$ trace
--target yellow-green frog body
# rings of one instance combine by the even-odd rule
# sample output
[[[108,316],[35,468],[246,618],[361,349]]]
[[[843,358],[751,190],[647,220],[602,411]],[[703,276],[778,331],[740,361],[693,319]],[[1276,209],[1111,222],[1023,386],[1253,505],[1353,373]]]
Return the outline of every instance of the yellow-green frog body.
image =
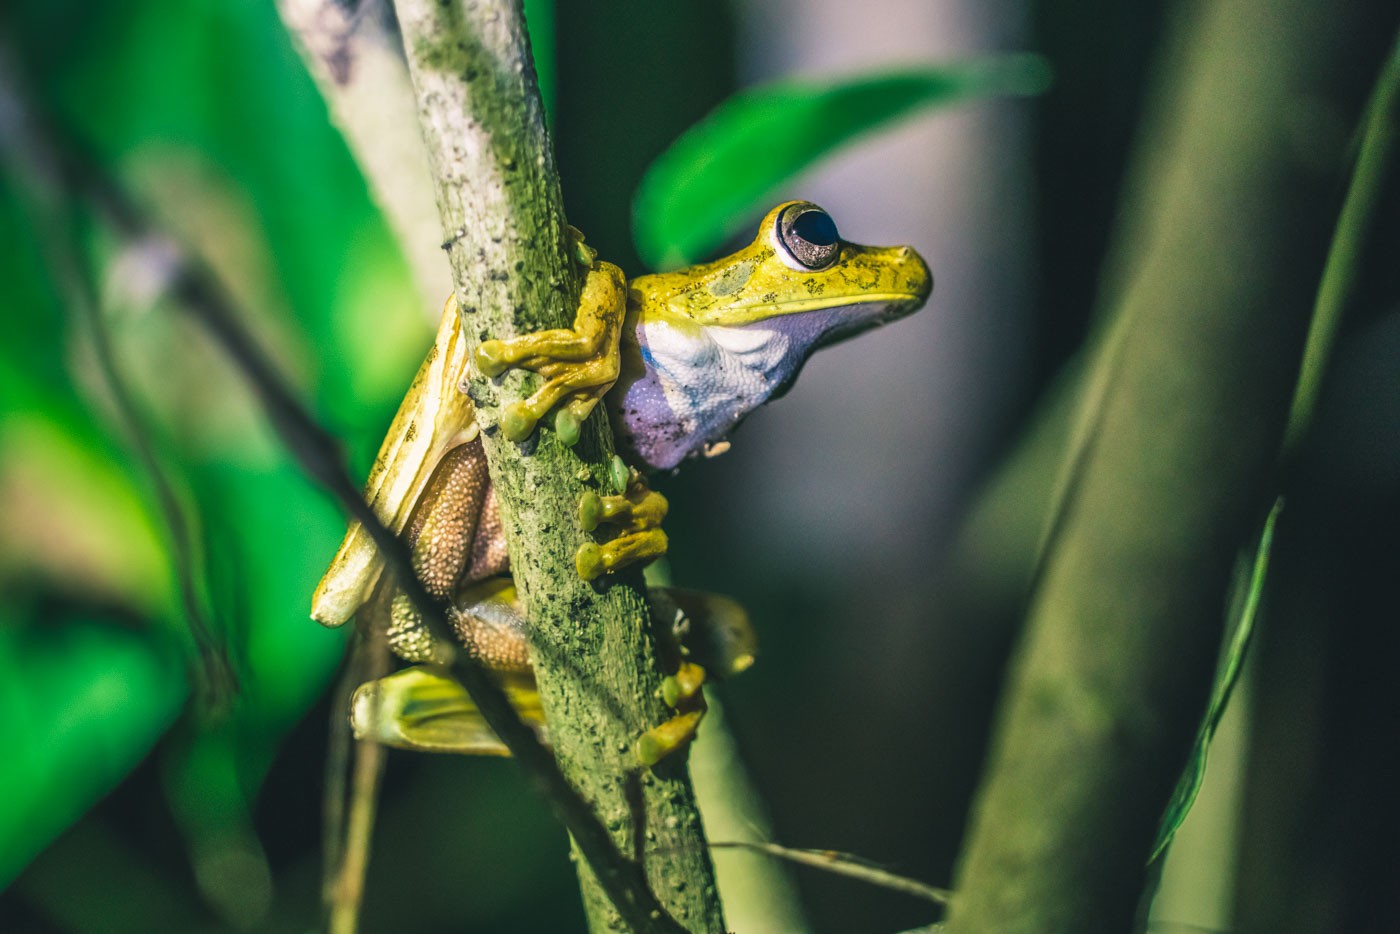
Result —
[[[395,418],[367,484],[367,498],[384,522],[409,540],[418,574],[431,594],[448,603],[460,646],[494,669],[529,677],[528,639],[512,589],[489,582],[509,567],[474,408],[464,392],[469,366],[489,377],[515,366],[537,371],[546,379],[534,396],[506,405],[498,429],[512,440],[524,440],[548,413],[566,441],[599,400],[606,399],[619,449],[641,470],[668,470],[692,455],[721,451],[728,433],[750,412],[788,388],[813,350],[917,310],[933,286],[926,266],[913,249],[864,247],[841,240],[828,213],[808,202],[787,202],[768,212],[752,244],[717,262],[631,280],[579,243],[581,261],[589,267],[574,326],[481,344],[470,363],[451,298],[435,343]],[[664,499],[646,489],[635,469],[623,495],[586,498],[579,523],[589,533],[601,522],[622,523],[622,534],[579,550],[579,573],[588,578],[664,552]],[[404,711],[423,697],[450,694],[456,722],[467,723],[469,707],[450,684],[426,669],[411,669],[367,687],[356,707],[356,728],[398,745],[444,748],[442,715],[427,729],[422,722],[408,723]],[[369,599],[382,572],[382,561],[362,527],[353,524],[313,598],[312,617],[329,626],[341,625]],[[410,661],[440,662],[452,648],[434,645],[406,597],[392,597],[391,647]],[[713,675],[742,670],[753,657],[747,623],[730,608],[715,614],[723,648],[710,654]],[[687,739],[699,717],[699,679],[681,692],[682,715],[654,730],[659,756]],[[460,751],[493,751],[476,721],[458,732]]]

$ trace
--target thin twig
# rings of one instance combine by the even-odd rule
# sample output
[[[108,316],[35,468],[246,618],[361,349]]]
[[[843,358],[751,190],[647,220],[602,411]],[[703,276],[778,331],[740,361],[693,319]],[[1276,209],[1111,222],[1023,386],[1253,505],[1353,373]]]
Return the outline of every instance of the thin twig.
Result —
[[[323,894],[329,934],[352,934],[357,929],[370,853],[374,818],[385,760],[385,748],[372,740],[353,740],[346,715],[354,689],[387,673],[392,664],[382,624],[386,595],[381,587],[358,616],[345,669],[337,684],[331,716],[324,795]]]
[[[744,849],[863,881],[883,888],[917,897],[941,906],[947,905],[952,894],[950,890],[936,887],[915,879],[890,872],[857,855],[833,850],[788,847],[769,842],[751,841],[710,842],[711,849],[727,848]]]

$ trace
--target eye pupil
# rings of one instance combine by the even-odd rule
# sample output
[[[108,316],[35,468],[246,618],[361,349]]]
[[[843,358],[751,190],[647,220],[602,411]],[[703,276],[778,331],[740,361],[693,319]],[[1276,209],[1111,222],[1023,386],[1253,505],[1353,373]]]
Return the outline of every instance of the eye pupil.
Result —
[[[799,202],[791,205],[783,212],[778,222],[778,238],[791,266],[798,269],[821,270],[829,267],[836,261],[840,251],[840,237],[833,219],[826,211],[811,203]]]
[[[798,216],[794,221],[791,229],[795,235],[815,246],[829,246],[835,244],[838,238],[837,229],[831,216],[823,211],[809,210]]]

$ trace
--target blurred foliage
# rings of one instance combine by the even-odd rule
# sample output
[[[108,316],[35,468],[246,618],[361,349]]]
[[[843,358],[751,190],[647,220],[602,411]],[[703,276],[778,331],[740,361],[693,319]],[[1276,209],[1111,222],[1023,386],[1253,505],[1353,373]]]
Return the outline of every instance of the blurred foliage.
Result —
[[[250,325],[293,382],[309,390],[362,466],[428,335],[397,252],[271,7],[210,2],[189,4],[30,5],[11,14],[6,38],[21,50],[35,98],[176,233],[200,250],[251,315]],[[0,194],[9,249],[0,260],[16,314],[4,315],[0,488],[17,504],[0,533],[7,612],[6,670],[26,673],[7,687],[28,697],[27,715],[7,718],[5,737],[26,756],[7,763],[0,826],[18,828],[0,837],[2,883],[145,755],[176,716],[194,660],[177,599],[168,539],[147,478],[135,467],[111,416],[111,396],[89,365],[92,335],[65,313],[49,276],[45,246],[22,178],[6,175]],[[242,691],[228,708],[191,707],[165,751],[168,788],[205,891],[214,895],[239,878],[238,853],[260,860],[248,822],[252,802],[285,732],[321,694],[341,654],[342,637],[306,624],[305,602],[342,530],[342,518],[273,442],[236,373],[175,309],[149,301],[160,289],[147,252],[97,233],[81,242],[111,313],[105,319],[122,369],[143,397],[159,452],[200,532],[195,564]],[[84,619],[110,606],[128,620],[121,629],[99,628]],[[76,604],[75,611],[55,616],[42,598],[50,592]],[[258,910],[225,895],[226,917]]]
[[[1151,859],[1155,860],[1163,854],[1190,812],[1205,779],[1209,749],[1234,690],[1243,672],[1265,586],[1274,531],[1283,503],[1278,500],[1266,518],[1255,549],[1248,562],[1241,560],[1232,585],[1231,610],[1225,631],[1224,647],[1206,713],[1185,769],[1162,818],[1152,850]]]
[[[874,129],[925,108],[956,103],[975,96],[994,94],[1024,95],[1042,93],[1050,78],[1045,60],[1033,56],[1013,56],[960,65],[853,77],[834,82],[785,82],[749,89],[730,98],[680,138],[651,167],[642,180],[633,207],[633,223],[639,251],[650,266],[664,271],[703,260],[765,207],[776,189],[825,155]]]

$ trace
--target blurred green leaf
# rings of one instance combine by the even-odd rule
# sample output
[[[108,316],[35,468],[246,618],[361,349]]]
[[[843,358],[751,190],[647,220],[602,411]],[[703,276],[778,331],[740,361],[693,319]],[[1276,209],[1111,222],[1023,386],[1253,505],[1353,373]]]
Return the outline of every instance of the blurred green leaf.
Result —
[[[555,111],[556,89],[556,59],[555,50],[556,38],[554,0],[524,0],[524,11],[540,92],[547,114],[552,119]]]
[[[420,309],[401,257],[271,4],[107,2],[92,8],[63,0],[20,8],[12,25],[37,100],[182,243],[204,258],[234,298],[261,345],[365,465],[427,345],[436,309]],[[320,695],[343,650],[343,634],[324,630],[307,618],[309,595],[344,529],[344,518],[277,444],[227,360],[167,302],[152,302],[151,260],[108,235],[87,242],[119,357],[152,421],[162,454],[197,515],[197,554],[244,693],[216,727],[191,716],[184,741],[171,747],[171,792],[195,852],[230,852],[226,842],[247,837],[247,812],[285,732]],[[22,232],[0,263],[15,314],[0,317],[0,385],[9,411],[0,416],[0,437],[54,437],[53,449],[85,454],[70,459],[107,484],[78,483],[85,520],[44,527],[68,532],[103,562],[50,561],[54,574],[21,576],[25,593],[56,589],[96,595],[149,623],[154,640],[183,629],[148,485],[107,423],[107,401],[83,368],[81,335],[55,294],[43,252],[10,179],[0,179],[0,226]],[[178,657],[174,657],[181,692],[172,700],[86,708],[87,730],[104,738],[104,768],[78,769],[88,782],[75,791],[56,787],[50,775],[64,766],[17,760],[0,771],[7,798],[0,820],[0,872],[8,879],[50,838],[117,782],[178,716],[186,691]],[[38,705],[40,681],[79,697],[121,676],[148,700],[158,671],[141,653],[136,636],[107,635],[115,647],[107,669],[81,654],[72,666],[59,666],[46,642],[13,639],[0,654],[6,715],[11,691]],[[117,594],[92,586],[93,568],[121,567],[156,552]],[[76,534],[130,514],[146,521],[144,538]],[[28,531],[14,511],[0,517],[0,540],[24,541]],[[25,724],[10,745],[41,747],[39,725]]]
[[[792,81],[770,84],[736,94],[682,136],[647,170],[634,199],[633,226],[639,254],[656,269],[667,269],[697,261],[739,230],[778,186],[825,155],[873,129],[924,108],[955,103],[976,96],[1038,94],[1049,85],[1049,67],[1036,55],[1014,55],[963,64],[860,76],[831,82]]]
[[[1282,501],[1278,500],[1266,518],[1246,577],[1241,576],[1235,588],[1230,624],[1227,628],[1229,642],[1218,669],[1208,708],[1186,768],[1177,785],[1160,824],[1149,862],[1158,858],[1169,845],[1194,804],[1205,777],[1209,747],[1241,673],[1251,640],[1266,577],[1276,521],[1282,509]]]
[[[141,759],[178,715],[188,689],[178,655],[135,633],[90,622],[49,622],[40,631],[0,625],[0,711],[0,746],[6,750],[0,799],[0,888],[9,883],[30,858],[104,794]]]

